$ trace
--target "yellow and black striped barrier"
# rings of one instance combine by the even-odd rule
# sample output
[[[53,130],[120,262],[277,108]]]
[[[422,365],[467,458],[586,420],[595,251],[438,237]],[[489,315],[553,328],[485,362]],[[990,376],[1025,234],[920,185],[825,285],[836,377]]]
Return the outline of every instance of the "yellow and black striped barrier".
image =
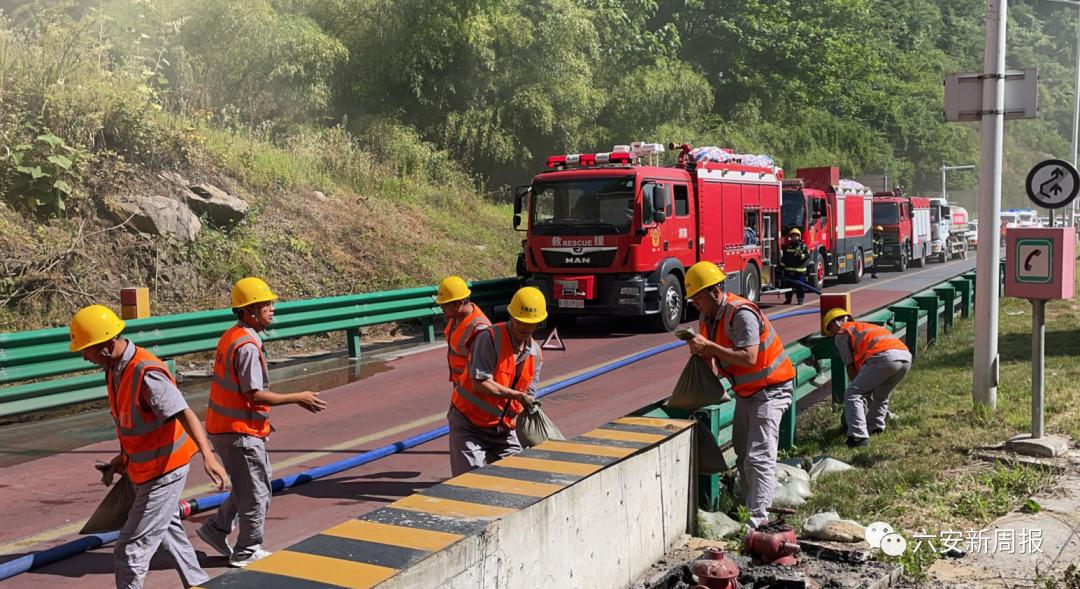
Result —
[[[465,474],[328,529],[284,549],[241,570],[226,573],[202,585],[203,589],[291,589],[340,588],[365,589],[375,586],[470,535],[478,534],[494,521],[540,501],[609,466],[661,442],[693,425],[692,421],[645,417],[623,417],[568,441],[549,441],[486,467]]]

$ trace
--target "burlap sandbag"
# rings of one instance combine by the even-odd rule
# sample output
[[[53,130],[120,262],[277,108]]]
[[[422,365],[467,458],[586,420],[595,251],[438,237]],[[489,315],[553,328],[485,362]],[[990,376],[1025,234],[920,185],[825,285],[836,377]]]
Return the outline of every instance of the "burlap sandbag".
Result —
[[[517,417],[516,431],[519,441],[524,448],[530,448],[548,440],[566,440],[555,424],[542,412],[539,402],[535,402]]]
[[[708,405],[718,404],[730,400],[722,382],[716,376],[707,362],[699,356],[694,355],[690,357],[681,374],[675,386],[671,396],[666,403],[669,407],[693,411]]]
[[[96,509],[79,533],[86,534],[104,533],[118,530],[124,525],[135,499],[136,491],[126,473],[115,483]]]
[[[728,470],[731,466],[726,463],[722,450],[709,429],[701,422],[695,420],[694,431],[696,448],[697,468],[699,474],[708,475]]]

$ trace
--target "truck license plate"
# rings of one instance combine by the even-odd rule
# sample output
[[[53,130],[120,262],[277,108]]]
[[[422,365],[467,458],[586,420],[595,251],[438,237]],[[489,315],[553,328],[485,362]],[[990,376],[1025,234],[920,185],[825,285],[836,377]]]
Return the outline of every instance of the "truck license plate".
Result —
[[[583,309],[585,301],[581,299],[558,299],[558,306],[561,308],[568,308]]]

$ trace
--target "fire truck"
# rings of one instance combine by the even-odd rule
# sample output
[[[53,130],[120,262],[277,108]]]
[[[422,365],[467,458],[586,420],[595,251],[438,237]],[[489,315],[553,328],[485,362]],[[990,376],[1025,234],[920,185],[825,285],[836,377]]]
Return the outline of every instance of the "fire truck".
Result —
[[[943,263],[950,258],[966,258],[968,247],[967,233],[968,229],[968,215],[966,209],[954,204],[950,204],[944,198],[930,198],[931,222],[931,252],[936,257],[938,262]]]
[[[520,267],[527,283],[540,289],[548,298],[549,312],[557,323],[568,323],[581,316],[646,317],[656,330],[674,330],[682,320],[685,308],[683,278],[686,269],[699,260],[715,261],[727,274],[727,290],[756,301],[763,290],[773,288],[773,271],[780,259],[778,240],[782,170],[772,165],[759,165],[758,158],[733,155],[725,161],[696,161],[689,145],[667,146],[680,152],[675,166],[659,166],[660,143],[615,146],[612,152],[550,156],[545,170],[534,177],[530,185],[515,189],[514,227],[526,231]]]
[[[874,193],[873,216],[874,225],[883,227],[884,251],[882,257],[886,263],[891,263],[902,271],[906,270],[909,264],[919,267],[926,265],[930,247],[931,232],[929,199],[921,197],[905,197],[899,190]]]
[[[811,286],[821,290],[827,277],[838,277],[848,282],[858,283],[863,276],[866,265],[873,263],[872,232],[873,193],[858,182],[841,179],[838,167],[798,168],[796,178],[783,180],[782,210],[781,219],[782,235],[787,235],[791,229],[798,228],[812,256],[807,276]]]

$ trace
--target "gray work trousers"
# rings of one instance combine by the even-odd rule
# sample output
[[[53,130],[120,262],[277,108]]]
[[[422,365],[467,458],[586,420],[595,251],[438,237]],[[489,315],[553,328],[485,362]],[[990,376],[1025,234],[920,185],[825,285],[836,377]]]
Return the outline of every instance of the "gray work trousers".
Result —
[[[266,449],[266,439],[242,434],[211,434],[209,437],[231,480],[232,490],[218,510],[205,524],[213,533],[228,536],[238,522],[238,536],[233,549],[233,559],[240,560],[252,555],[262,544],[267,510],[271,497],[271,466]]]
[[[172,559],[185,587],[189,587],[206,582],[210,579],[200,566],[193,548],[182,525],[178,505],[184,488],[189,466],[185,465],[156,479],[135,486],[136,494],[134,502],[123,527],[120,531],[114,551],[115,560],[114,569],[117,589],[141,589],[152,558],[160,547]]]
[[[792,402],[793,382],[789,382],[760,390],[749,397],[736,396],[732,435],[734,449],[736,453],[736,464],[746,495],[746,504],[754,526],[768,522],[767,509],[772,505],[775,483],[775,466],[777,455],[780,423],[783,415]]]
[[[869,436],[868,421],[874,430],[885,430],[891,392],[904,377],[910,368],[911,364],[910,360],[884,358],[880,355],[872,357],[865,362],[846,390],[844,398],[844,415],[847,426],[847,436],[865,438]]]
[[[447,415],[449,426],[449,449],[452,476],[457,476],[492,463],[501,458],[522,452],[522,448],[515,431],[501,432],[493,428],[483,428],[475,425],[455,407],[451,406]]]

